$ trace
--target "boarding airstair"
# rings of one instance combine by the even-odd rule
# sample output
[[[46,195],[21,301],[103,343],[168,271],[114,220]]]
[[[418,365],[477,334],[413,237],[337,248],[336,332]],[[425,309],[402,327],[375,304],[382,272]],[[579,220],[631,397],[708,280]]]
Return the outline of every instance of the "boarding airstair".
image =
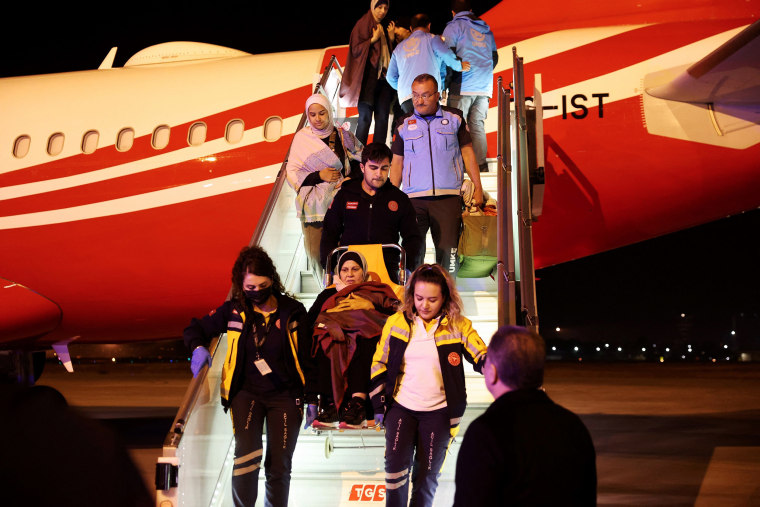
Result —
[[[205,368],[191,383],[171,429],[164,442],[163,456],[158,459],[156,477],[158,506],[232,506],[230,481],[234,454],[234,443],[230,417],[222,410],[219,398],[222,365],[226,352],[226,338],[222,336],[212,342],[210,349],[214,359],[210,368]],[[289,505],[317,507],[384,505],[384,435],[382,431],[368,430],[317,433],[311,430],[300,430],[293,462]],[[261,245],[273,258],[287,291],[295,295],[308,309],[321,289],[308,268],[301,236],[301,227],[294,210],[294,192],[284,181],[284,164],[251,243]],[[500,256],[499,267],[492,277],[456,280],[466,315],[486,342],[501,323],[514,323],[521,313],[527,316],[535,315],[535,305],[528,310],[525,305],[516,304],[522,293],[514,268]],[[436,495],[435,505],[452,505],[454,492],[454,474],[458,448],[469,423],[484,411],[492,400],[480,376],[465,362],[468,404],[459,435],[450,448]],[[508,149],[508,139],[500,134],[499,158],[489,160],[490,171],[481,175],[484,190],[497,199],[500,193],[509,196],[511,184],[519,188],[517,177],[512,174],[511,167],[521,164],[516,154],[502,155],[516,151]],[[333,57],[315,89],[329,98],[336,107],[341,70]],[[509,123],[509,93],[499,82],[500,124]],[[433,242],[428,234],[426,262],[434,262]],[[264,471],[260,473],[259,505],[263,505]],[[503,283],[506,300],[499,302],[498,280]],[[516,194],[510,201],[516,210],[522,210]],[[510,311],[500,311],[499,307],[511,304],[517,309]],[[512,121],[515,131],[519,131],[519,121]],[[514,220],[514,229],[520,229],[520,220]],[[518,248],[510,241],[513,251]]]

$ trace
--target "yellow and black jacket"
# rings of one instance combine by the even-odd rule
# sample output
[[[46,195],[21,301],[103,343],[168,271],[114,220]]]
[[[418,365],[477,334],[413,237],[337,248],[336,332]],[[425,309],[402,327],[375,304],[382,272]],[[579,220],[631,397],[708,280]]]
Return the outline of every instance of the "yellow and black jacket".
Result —
[[[220,392],[222,405],[227,411],[231,401],[240,390],[245,382],[245,340],[249,338],[246,332],[246,310],[237,301],[228,301],[201,319],[193,319],[190,325],[184,331],[184,340],[191,352],[198,346],[207,346],[213,336],[226,332],[227,350],[222,371],[222,379]],[[304,397],[304,386],[310,383],[306,380],[314,374],[310,359],[311,334],[303,323],[307,313],[301,303],[286,295],[275,294],[278,300],[278,307],[272,318],[277,319],[272,329],[276,332],[286,330],[281,336],[289,342],[282,349],[291,353],[284,353],[284,363],[287,373],[288,382],[284,387],[291,396],[300,402]],[[316,394],[308,393],[306,397],[308,402],[316,403]]]
[[[463,317],[458,325],[454,326],[444,314],[434,334],[452,427],[458,426],[466,406],[466,397],[464,370],[461,359],[463,355],[474,367],[475,371],[480,372],[486,358],[486,346],[473,327],[470,320]],[[398,312],[387,319],[371,365],[370,395],[375,413],[385,413],[392,404],[394,391],[396,387],[405,351],[410,339],[411,323],[402,312]]]

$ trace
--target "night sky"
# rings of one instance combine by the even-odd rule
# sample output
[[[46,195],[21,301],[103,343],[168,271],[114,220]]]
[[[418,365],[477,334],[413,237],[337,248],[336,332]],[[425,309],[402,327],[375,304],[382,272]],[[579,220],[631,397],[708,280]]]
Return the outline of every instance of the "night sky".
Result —
[[[756,265],[760,260],[760,211],[755,210],[736,216],[627,247],[539,271],[537,289],[541,331],[549,340],[565,339],[583,342],[646,343],[653,340],[674,344],[694,342],[716,347],[730,340],[741,348],[760,349],[760,271]],[[97,68],[112,46],[119,46],[115,66],[121,66],[132,54],[149,45],[175,40],[188,40],[218,44],[254,53],[311,49],[346,43],[353,24],[369,7],[370,1],[341,0],[307,5],[289,3],[285,9],[277,2],[165,3],[141,1],[106,5],[101,2],[68,3],[45,6],[28,4],[5,8],[6,31],[0,35],[4,49],[0,77],[80,70]],[[440,33],[450,17],[446,1],[391,2],[390,19],[423,11],[431,16],[435,33]],[[473,1],[475,13],[481,14],[497,1]],[[6,30],[10,24],[20,26],[21,32]],[[126,11],[120,14],[105,13],[113,9]]]

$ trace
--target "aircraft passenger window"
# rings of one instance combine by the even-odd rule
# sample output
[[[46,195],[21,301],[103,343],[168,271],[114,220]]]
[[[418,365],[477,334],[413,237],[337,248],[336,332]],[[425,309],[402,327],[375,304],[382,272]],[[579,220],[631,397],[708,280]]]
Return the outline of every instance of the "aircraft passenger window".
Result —
[[[86,154],[90,154],[95,152],[97,148],[99,139],[99,134],[96,130],[91,130],[86,132],[83,136],[82,145],[82,152]]]
[[[51,135],[48,141],[47,153],[52,156],[57,156],[62,152],[64,143],[64,135],[59,132]]]
[[[134,130],[131,128],[124,128],[119,132],[117,136],[116,149],[119,151],[128,151],[133,146],[134,138]]]
[[[170,127],[166,125],[161,125],[156,127],[153,133],[152,140],[152,145],[154,149],[159,150],[163,149],[168,145],[170,136]]]
[[[283,123],[282,118],[274,116],[266,120],[263,127],[264,137],[266,141],[273,142],[279,140],[282,134],[282,125]]]
[[[201,122],[197,122],[190,126],[188,136],[188,144],[192,146],[197,146],[205,142],[207,128],[205,124]]]
[[[25,157],[28,153],[30,146],[30,137],[27,135],[23,135],[18,137],[14,143],[13,154],[16,158],[21,158]]]
[[[242,140],[244,132],[244,123],[241,119],[232,120],[227,124],[225,136],[227,141],[232,144],[237,143]]]

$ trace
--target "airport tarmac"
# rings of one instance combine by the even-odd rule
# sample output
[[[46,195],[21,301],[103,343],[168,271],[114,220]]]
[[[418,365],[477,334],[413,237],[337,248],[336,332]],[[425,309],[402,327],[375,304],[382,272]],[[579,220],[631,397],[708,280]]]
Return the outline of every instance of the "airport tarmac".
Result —
[[[597,451],[599,505],[633,505],[702,506],[721,505],[760,506],[760,364],[576,363],[551,362],[547,364],[545,384],[547,392],[557,402],[579,414],[591,432]],[[39,382],[60,390],[70,403],[90,416],[101,420],[120,434],[152,491],[155,465],[163,441],[191,376],[187,362],[161,363],[115,363],[102,361],[92,364],[75,364],[75,374],[67,374],[61,365],[49,363]]]

